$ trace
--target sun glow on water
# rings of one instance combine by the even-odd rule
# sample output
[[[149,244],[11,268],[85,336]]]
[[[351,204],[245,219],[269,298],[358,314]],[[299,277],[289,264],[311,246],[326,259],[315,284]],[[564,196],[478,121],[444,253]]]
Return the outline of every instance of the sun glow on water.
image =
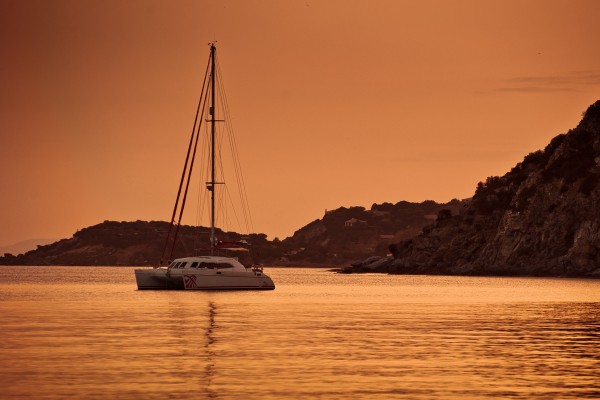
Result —
[[[232,292],[136,291],[131,268],[95,267],[1,267],[0,308],[3,318],[0,352],[0,383],[4,396],[27,396],[42,399],[65,398],[167,398],[186,399],[209,398],[317,398],[332,399],[383,398],[594,398],[600,393],[597,381],[600,342],[599,281],[591,280],[360,275],[337,275],[322,269],[269,268],[267,272],[276,281],[277,289],[271,292]]]

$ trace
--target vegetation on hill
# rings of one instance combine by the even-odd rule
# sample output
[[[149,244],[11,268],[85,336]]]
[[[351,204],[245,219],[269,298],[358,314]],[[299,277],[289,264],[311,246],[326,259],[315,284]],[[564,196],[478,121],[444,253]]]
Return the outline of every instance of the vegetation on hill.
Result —
[[[70,239],[64,239],[48,245],[40,246],[35,250],[17,256],[6,254],[0,258],[0,264],[13,265],[157,265],[160,260],[169,226],[167,222],[157,221],[147,222],[143,221],[127,222],[105,221],[104,222],[78,231]],[[209,228],[182,225],[179,231],[177,244],[174,249],[173,258],[208,252],[209,234]],[[246,239],[253,244],[254,253],[270,255],[271,245],[264,234],[252,234]],[[236,241],[242,238],[239,234],[232,232],[223,232],[217,228],[216,232],[219,239],[229,241]],[[166,253],[169,254],[171,247],[169,246]]]
[[[545,149],[531,153],[502,177],[490,177],[478,184],[471,203],[457,215],[438,219],[434,224],[425,228],[422,233],[411,239],[398,242],[390,247],[393,257],[372,259],[367,262],[357,262],[350,270],[377,270],[395,273],[429,273],[452,274],[568,276],[600,276],[600,100],[589,107],[577,127],[552,139]]]
[[[389,243],[413,236],[434,219],[439,210],[446,209],[456,214],[463,203],[456,199],[446,204],[438,204],[432,201],[420,203],[400,202],[396,204],[385,203],[380,205],[374,204],[369,211],[362,207],[340,208],[326,213],[323,218],[314,221],[297,231],[293,236],[282,241],[277,239],[270,242],[264,234],[253,234],[243,238],[251,244],[248,262],[256,262],[273,265],[308,265],[323,266],[338,265],[370,254],[374,251],[385,251]],[[153,221],[120,222],[107,221],[78,231],[73,236],[19,255],[6,254],[0,258],[0,264],[11,265],[155,265],[159,262],[169,226],[167,222]],[[209,254],[209,229],[204,227],[181,226],[173,258],[198,254]],[[217,229],[216,233],[219,240],[234,241],[242,239],[242,235],[232,232],[223,232]],[[246,257],[242,252],[232,255]]]
[[[425,201],[421,203],[414,203],[403,201],[393,204],[389,203],[373,204],[369,210],[362,207],[339,208],[331,211],[327,211],[323,217],[312,222],[295,232],[293,236],[286,239],[281,243],[282,254],[281,261],[294,265],[301,263],[308,263],[334,265],[341,265],[376,252],[387,252],[388,245],[396,241],[409,238],[420,232],[424,226],[430,224],[441,210],[456,214],[468,202],[455,199],[447,203],[439,204],[433,201]]]

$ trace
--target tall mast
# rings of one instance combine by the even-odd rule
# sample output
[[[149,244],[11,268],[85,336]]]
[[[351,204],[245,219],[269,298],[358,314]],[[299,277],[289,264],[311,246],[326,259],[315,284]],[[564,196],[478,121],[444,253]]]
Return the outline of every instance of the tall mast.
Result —
[[[214,43],[211,43],[211,105],[210,109],[211,117],[211,180],[210,184],[211,198],[211,238],[210,236],[211,244],[211,255],[214,255],[215,241],[215,167],[215,55],[216,49]]]

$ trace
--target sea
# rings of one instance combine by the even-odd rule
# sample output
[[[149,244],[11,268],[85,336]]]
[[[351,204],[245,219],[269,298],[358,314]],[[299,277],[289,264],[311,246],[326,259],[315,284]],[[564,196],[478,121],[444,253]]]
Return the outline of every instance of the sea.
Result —
[[[275,280],[275,291],[137,291],[133,267],[16,267],[0,266],[0,399],[488,399],[573,399],[600,398],[600,280],[531,278],[433,276],[366,274],[337,274],[326,269],[304,268],[268,268],[264,271]]]

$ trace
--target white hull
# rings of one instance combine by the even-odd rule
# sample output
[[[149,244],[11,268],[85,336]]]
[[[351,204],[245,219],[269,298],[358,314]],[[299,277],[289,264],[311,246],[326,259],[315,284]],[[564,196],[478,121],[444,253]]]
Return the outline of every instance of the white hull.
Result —
[[[266,275],[250,270],[245,271],[213,270],[209,270],[201,269],[197,270],[183,269],[172,269],[161,268],[157,269],[139,269],[135,270],[136,281],[139,290],[253,290],[274,290],[275,286],[271,278]]]
[[[159,269],[136,269],[135,272],[136,282],[139,289],[170,289],[169,281],[167,277],[167,269],[161,268]]]

